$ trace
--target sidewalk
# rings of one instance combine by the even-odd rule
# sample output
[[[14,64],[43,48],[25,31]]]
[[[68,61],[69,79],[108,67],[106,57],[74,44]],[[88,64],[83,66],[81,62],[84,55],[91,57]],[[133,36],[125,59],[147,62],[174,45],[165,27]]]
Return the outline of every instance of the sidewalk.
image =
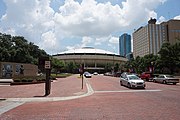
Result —
[[[78,75],[72,75],[72,76],[65,78],[59,78],[51,83],[51,92],[49,96],[44,97],[45,91],[45,83],[36,84],[20,85],[2,86],[0,86],[0,99],[15,98],[39,98],[39,99],[55,97],[60,97],[77,96],[82,95],[87,93],[86,83],[84,81],[83,88],[82,90],[82,79],[78,77],[80,76]]]
[[[68,100],[75,99],[88,96],[94,93],[90,85],[86,79],[84,79],[83,90],[82,87],[82,79],[78,76],[80,75],[72,75],[72,76],[65,78],[60,78],[55,81],[54,80],[51,84],[51,90],[50,95],[46,96],[44,96],[45,92],[45,83],[38,84],[20,85],[4,86],[0,86],[0,115],[6,112],[23,104],[27,102],[38,102],[57,101]]]

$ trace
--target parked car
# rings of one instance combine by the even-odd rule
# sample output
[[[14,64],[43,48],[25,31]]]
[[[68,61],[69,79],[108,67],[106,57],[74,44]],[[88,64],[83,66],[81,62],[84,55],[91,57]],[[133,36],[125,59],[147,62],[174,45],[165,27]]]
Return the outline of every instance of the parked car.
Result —
[[[87,78],[91,78],[92,77],[91,73],[87,72],[84,72],[84,76]]]
[[[114,77],[120,77],[121,76],[121,72],[116,72],[114,75]]]
[[[113,76],[111,72],[107,72],[103,74],[106,76]]]
[[[174,77],[175,76],[169,75],[159,75],[159,76],[154,78],[153,81],[156,82],[167,84],[169,83],[173,83],[175,86],[178,82],[179,84],[179,79]]]
[[[122,86],[126,86],[130,88],[145,88],[146,85],[144,80],[143,80],[137,76],[132,74],[123,74],[120,78],[120,85]]]
[[[142,72],[144,73],[140,74],[139,78],[140,76],[140,78],[145,80],[148,81],[153,80],[152,73],[148,72]]]
[[[94,72],[93,75],[98,75],[98,73],[96,72]]]

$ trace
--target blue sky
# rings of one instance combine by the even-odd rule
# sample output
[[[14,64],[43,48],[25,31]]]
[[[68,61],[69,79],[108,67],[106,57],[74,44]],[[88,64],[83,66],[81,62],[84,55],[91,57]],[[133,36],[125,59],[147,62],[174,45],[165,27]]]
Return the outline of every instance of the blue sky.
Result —
[[[20,36],[24,36],[27,40],[33,42],[50,54],[56,54],[66,50],[78,48],[88,46],[100,49],[107,50],[112,52],[119,53],[119,36],[125,33],[132,35],[133,30],[145,25],[150,18],[156,18],[158,23],[172,19],[180,19],[180,0],[0,0],[0,32],[3,33]]]

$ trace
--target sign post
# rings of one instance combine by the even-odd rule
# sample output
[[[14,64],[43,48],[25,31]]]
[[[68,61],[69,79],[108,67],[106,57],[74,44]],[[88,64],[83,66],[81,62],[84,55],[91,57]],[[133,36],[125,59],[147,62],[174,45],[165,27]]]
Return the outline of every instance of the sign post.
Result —
[[[46,77],[46,81],[45,90],[45,96],[48,96],[50,93],[51,86],[50,73],[51,65],[51,61],[47,60],[49,61],[45,61]]]
[[[83,73],[82,75],[82,90],[83,88]]]
[[[46,73],[45,89],[45,96],[48,96],[50,94],[51,84],[50,76],[51,68],[51,60],[50,62],[49,57],[40,57],[39,60],[39,65],[38,66],[41,71],[41,72]]]
[[[84,67],[83,65],[80,65],[80,73],[82,80],[82,85],[81,89],[83,89],[83,79]]]

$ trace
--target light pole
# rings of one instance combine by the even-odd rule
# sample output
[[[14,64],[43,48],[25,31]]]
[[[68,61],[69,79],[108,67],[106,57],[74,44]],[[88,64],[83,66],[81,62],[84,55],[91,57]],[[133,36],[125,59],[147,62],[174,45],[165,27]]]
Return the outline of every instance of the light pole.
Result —
[[[150,71],[153,75],[154,71],[154,62],[152,60],[151,64],[151,68],[150,66],[151,71]]]

